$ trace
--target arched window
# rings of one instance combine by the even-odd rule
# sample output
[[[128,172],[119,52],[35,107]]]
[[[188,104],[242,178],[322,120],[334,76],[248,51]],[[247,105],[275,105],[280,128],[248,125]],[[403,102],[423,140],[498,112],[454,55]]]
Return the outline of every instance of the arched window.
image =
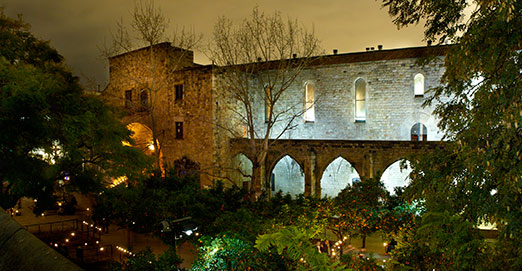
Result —
[[[360,78],[355,81],[355,120],[358,121],[365,121],[366,119],[366,82],[361,78]]]
[[[264,98],[265,104],[265,123],[267,123],[271,120],[273,107],[272,98],[272,90],[270,86],[266,85],[264,88],[265,100]]]
[[[413,125],[411,129],[411,140],[414,141],[426,141],[427,139],[427,129],[425,125],[421,123],[417,123]]]
[[[314,105],[315,101],[314,94],[315,88],[313,84],[308,82],[305,86],[305,109],[304,118],[305,122],[314,122],[315,120],[315,112]]]
[[[419,73],[415,75],[414,80],[414,95],[417,96],[423,96],[424,94],[424,76],[420,73]]]

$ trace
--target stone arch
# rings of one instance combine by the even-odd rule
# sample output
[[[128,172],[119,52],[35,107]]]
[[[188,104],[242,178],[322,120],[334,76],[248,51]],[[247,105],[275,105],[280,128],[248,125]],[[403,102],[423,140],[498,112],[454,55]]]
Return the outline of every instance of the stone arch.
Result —
[[[389,193],[394,194],[394,187],[403,187],[409,185],[410,181],[409,176],[412,170],[409,163],[405,158],[401,158],[388,165],[384,171],[381,175],[380,179],[384,184],[385,188],[387,189]],[[403,160],[406,160],[407,166],[405,169],[401,169],[400,165]]]
[[[128,129],[132,132],[131,137],[134,142],[132,145],[134,147],[142,150],[148,155],[152,155],[155,153],[155,149],[153,139],[153,134],[151,129],[146,125],[138,122],[134,122],[127,125],[127,129]],[[126,143],[131,145],[128,142]],[[156,143],[159,144],[159,142]]]
[[[348,160],[341,156],[337,156],[336,158],[331,161],[322,173],[320,182],[321,184],[321,197],[336,197],[339,192],[343,190],[346,186],[351,185],[354,180],[360,180],[359,174],[355,168]]]
[[[237,185],[241,187],[241,186],[249,191],[251,180],[253,165],[251,159],[243,153],[241,151],[232,157],[232,169],[230,173],[230,177]]]
[[[304,168],[293,158],[287,154],[280,158],[271,169],[269,177],[270,185],[273,194],[274,194],[280,191],[284,194],[289,194],[294,197],[305,192],[305,177]]]

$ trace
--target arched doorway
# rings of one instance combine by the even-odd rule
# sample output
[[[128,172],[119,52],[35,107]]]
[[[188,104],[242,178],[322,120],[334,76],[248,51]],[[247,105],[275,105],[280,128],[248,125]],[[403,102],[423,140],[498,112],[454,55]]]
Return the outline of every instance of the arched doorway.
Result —
[[[133,139],[134,143],[132,146],[142,150],[147,154],[150,155],[154,154],[155,148],[153,142],[153,134],[151,129],[147,126],[143,124],[135,122],[136,123],[131,123],[127,125],[127,129],[129,129],[132,133],[131,138]]]
[[[273,195],[280,191],[284,194],[289,194],[293,197],[300,194],[304,194],[305,181],[304,172],[300,165],[292,158],[288,154],[280,159],[274,167],[271,173],[270,180],[270,186],[272,190],[272,195]]]
[[[403,160],[398,160],[386,168],[381,177],[381,181],[384,185],[387,190],[391,195],[395,194],[395,187],[404,187],[410,184],[410,180],[409,175],[412,170],[408,161],[405,162],[405,168],[401,168],[401,161]]]
[[[355,181],[360,180],[360,176],[356,170],[348,161],[341,157],[338,157],[330,163],[323,173],[321,179],[321,197],[336,197],[340,191],[341,191],[349,185],[350,185]]]

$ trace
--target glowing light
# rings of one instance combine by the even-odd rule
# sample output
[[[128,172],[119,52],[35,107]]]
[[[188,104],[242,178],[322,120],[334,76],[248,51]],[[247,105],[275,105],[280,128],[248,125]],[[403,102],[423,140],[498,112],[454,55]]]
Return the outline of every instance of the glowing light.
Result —
[[[102,247],[100,247],[100,251],[103,251],[105,249]]]
[[[41,213],[42,218],[45,214],[43,213]]]
[[[56,247],[58,247],[58,244],[56,243],[53,245]]]
[[[75,233],[73,232],[72,231],[71,236],[75,236]]]
[[[154,151],[155,149],[154,145],[152,144],[154,143],[152,143],[148,146],[149,150]]]
[[[69,239],[65,239],[66,242],[69,242]]]
[[[86,246],[89,244],[87,242],[83,244]]]
[[[87,211],[91,210],[89,209],[91,208],[86,208]]]
[[[384,244],[383,242],[383,246],[387,246],[387,245],[386,241]]]
[[[112,188],[128,180],[129,179],[125,176],[120,176],[120,177],[113,179],[112,180],[113,183],[108,186],[111,188]]]
[[[125,146],[131,146],[129,142],[125,141],[122,141],[122,145]]]

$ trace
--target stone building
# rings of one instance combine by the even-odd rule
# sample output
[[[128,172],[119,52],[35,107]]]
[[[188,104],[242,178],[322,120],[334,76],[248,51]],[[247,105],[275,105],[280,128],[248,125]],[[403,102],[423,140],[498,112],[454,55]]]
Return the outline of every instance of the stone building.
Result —
[[[269,192],[282,191],[293,195],[301,193],[333,196],[353,181],[373,177],[382,177],[389,189],[404,182],[408,172],[400,172],[397,160],[428,145],[413,141],[437,141],[443,138],[437,127],[437,119],[432,115],[433,107],[422,108],[422,104],[428,95],[427,90],[438,85],[444,70],[444,57],[446,45],[384,50],[380,49],[354,53],[325,55],[298,74],[279,106],[302,105],[305,111],[294,120],[293,127],[279,138],[281,148],[268,153],[266,162],[263,186]],[[247,175],[251,174],[251,162],[242,138],[234,138],[226,129],[238,131],[244,129],[223,105],[231,103],[222,97],[223,88],[218,67],[211,65],[200,65],[193,62],[193,52],[173,47],[168,42],[109,58],[110,82],[104,92],[105,98],[113,104],[126,108],[127,114],[123,120],[135,132],[136,146],[158,156],[162,163],[182,165],[180,172],[191,170],[198,171],[203,187],[216,179],[225,179],[245,187],[249,185]],[[254,101],[257,127],[264,127],[265,104],[262,98]],[[417,65],[416,60],[432,56],[434,60],[425,65]],[[262,87],[254,85],[252,91],[263,91]],[[350,150],[361,156],[351,158]]]

